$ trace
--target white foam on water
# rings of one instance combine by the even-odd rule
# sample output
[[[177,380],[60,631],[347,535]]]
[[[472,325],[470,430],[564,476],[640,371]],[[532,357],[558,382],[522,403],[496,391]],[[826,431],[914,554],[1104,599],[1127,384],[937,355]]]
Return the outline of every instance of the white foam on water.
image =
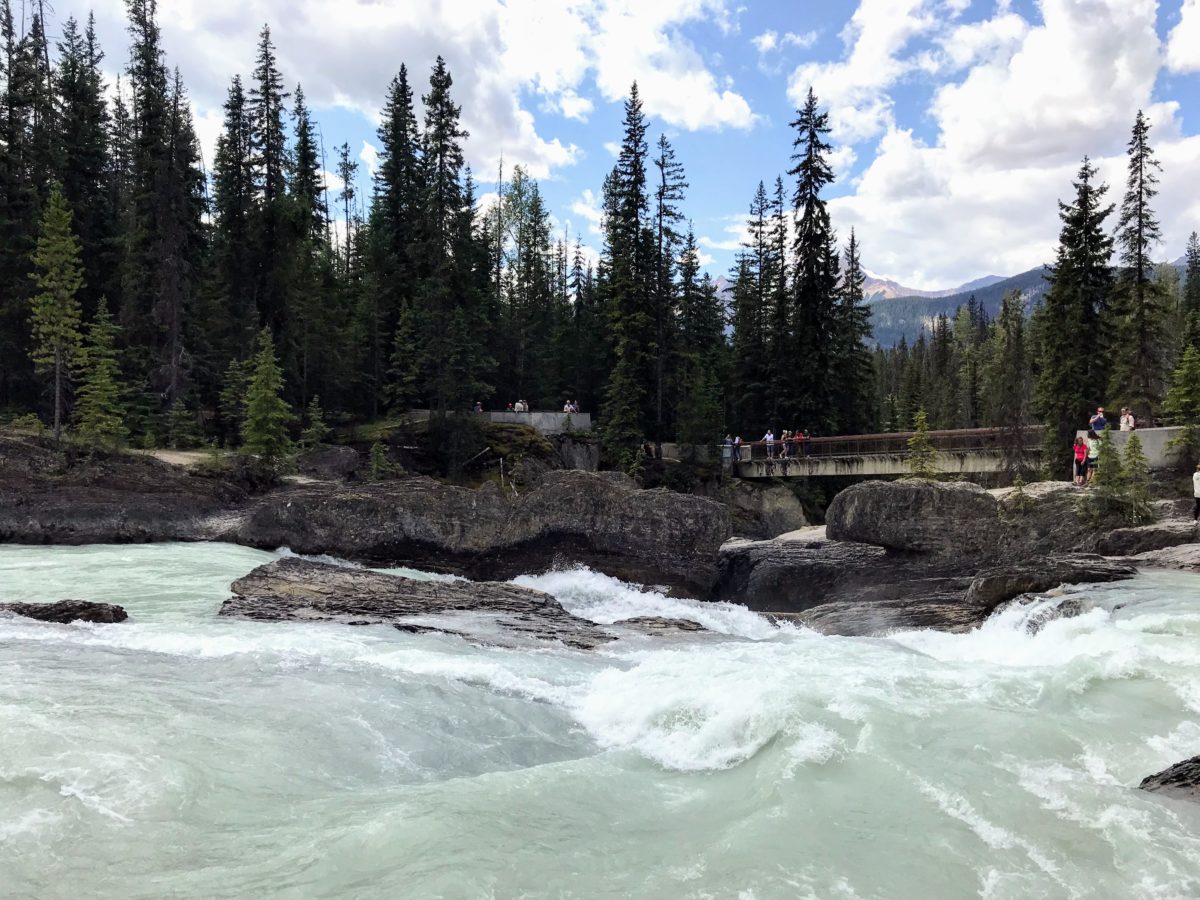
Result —
[[[780,629],[765,618],[740,605],[725,603],[710,603],[670,597],[660,592],[625,582],[583,567],[550,571],[541,575],[517,577],[513,583],[550,593],[572,614],[600,624],[611,624],[637,617],[657,617],[689,620],[699,623],[712,632],[754,640],[768,640],[779,636]]]

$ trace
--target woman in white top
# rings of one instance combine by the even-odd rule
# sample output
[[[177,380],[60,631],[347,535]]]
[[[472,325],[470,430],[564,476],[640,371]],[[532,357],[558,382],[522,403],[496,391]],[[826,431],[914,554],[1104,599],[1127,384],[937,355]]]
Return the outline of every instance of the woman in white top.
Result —
[[[1122,410],[1120,421],[1120,431],[1126,432],[1135,430],[1136,424],[1135,419],[1130,409],[1127,408]]]

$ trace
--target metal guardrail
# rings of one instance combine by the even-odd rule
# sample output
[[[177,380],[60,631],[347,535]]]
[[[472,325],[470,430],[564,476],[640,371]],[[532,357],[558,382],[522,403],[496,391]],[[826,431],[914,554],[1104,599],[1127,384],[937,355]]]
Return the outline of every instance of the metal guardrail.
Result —
[[[809,458],[826,459],[849,458],[877,455],[894,455],[908,453],[908,440],[913,436],[913,432],[819,437],[787,441],[777,440],[769,444],[765,441],[743,442],[740,446],[740,456],[734,457],[734,447],[722,444],[719,449],[723,460],[743,462],[760,459],[785,458]],[[936,431],[927,432],[931,444],[938,452],[958,452],[1001,451],[1011,446],[1013,433],[1010,429],[986,428]],[[1020,430],[1027,450],[1039,448],[1041,443],[1042,426],[1028,426]]]

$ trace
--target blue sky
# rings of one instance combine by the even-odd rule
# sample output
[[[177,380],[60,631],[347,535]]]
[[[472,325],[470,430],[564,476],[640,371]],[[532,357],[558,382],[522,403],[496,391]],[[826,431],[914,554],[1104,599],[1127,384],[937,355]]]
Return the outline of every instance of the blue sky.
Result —
[[[387,83],[402,61],[423,81],[438,52],[448,59],[471,138],[466,151],[486,192],[499,159],[524,165],[539,178],[558,225],[598,248],[597,195],[619,136],[624,92],[638,79],[654,136],[668,134],[692,184],[686,206],[713,274],[728,272],[755,185],[787,171],[795,106],[811,83],[832,115],[838,181],[829,194],[840,235],[856,228],[871,272],[920,288],[948,287],[984,274],[1012,274],[1049,260],[1057,233],[1056,206],[1085,152],[1096,158],[1117,196],[1123,179],[1123,148],[1137,108],[1147,110],[1164,170],[1158,209],[1164,225],[1163,258],[1180,256],[1187,233],[1200,227],[1200,0],[796,0],[773,3],[731,0],[159,0],[165,47],[189,86],[208,158],[220,125],[220,104],[232,73],[250,74],[258,28],[270,22],[286,80],[302,83],[321,124],[332,170],[334,146],[346,141],[369,163],[378,109]],[[103,0],[95,7],[109,69],[115,73],[127,57],[121,0]],[[57,15],[86,15],[86,7],[58,0]]]

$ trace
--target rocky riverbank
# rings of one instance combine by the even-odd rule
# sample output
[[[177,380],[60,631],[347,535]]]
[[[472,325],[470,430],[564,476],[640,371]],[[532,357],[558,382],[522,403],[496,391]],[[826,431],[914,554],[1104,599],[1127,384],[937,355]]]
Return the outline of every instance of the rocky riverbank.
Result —
[[[703,596],[715,581],[718,548],[731,534],[730,514],[724,505],[702,498],[663,490],[643,491],[627,476],[579,471],[547,471],[535,486],[513,499],[491,484],[478,489],[460,488],[417,475],[373,484],[324,483],[282,486],[256,496],[224,477],[202,477],[147,457],[129,454],[101,454],[88,458],[55,451],[46,442],[0,436],[0,542],[67,544],[216,540],[269,549],[287,546],[300,553],[327,553],[352,559],[450,572],[481,580],[502,579],[559,564],[583,564],[624,579],[674,588]]]

